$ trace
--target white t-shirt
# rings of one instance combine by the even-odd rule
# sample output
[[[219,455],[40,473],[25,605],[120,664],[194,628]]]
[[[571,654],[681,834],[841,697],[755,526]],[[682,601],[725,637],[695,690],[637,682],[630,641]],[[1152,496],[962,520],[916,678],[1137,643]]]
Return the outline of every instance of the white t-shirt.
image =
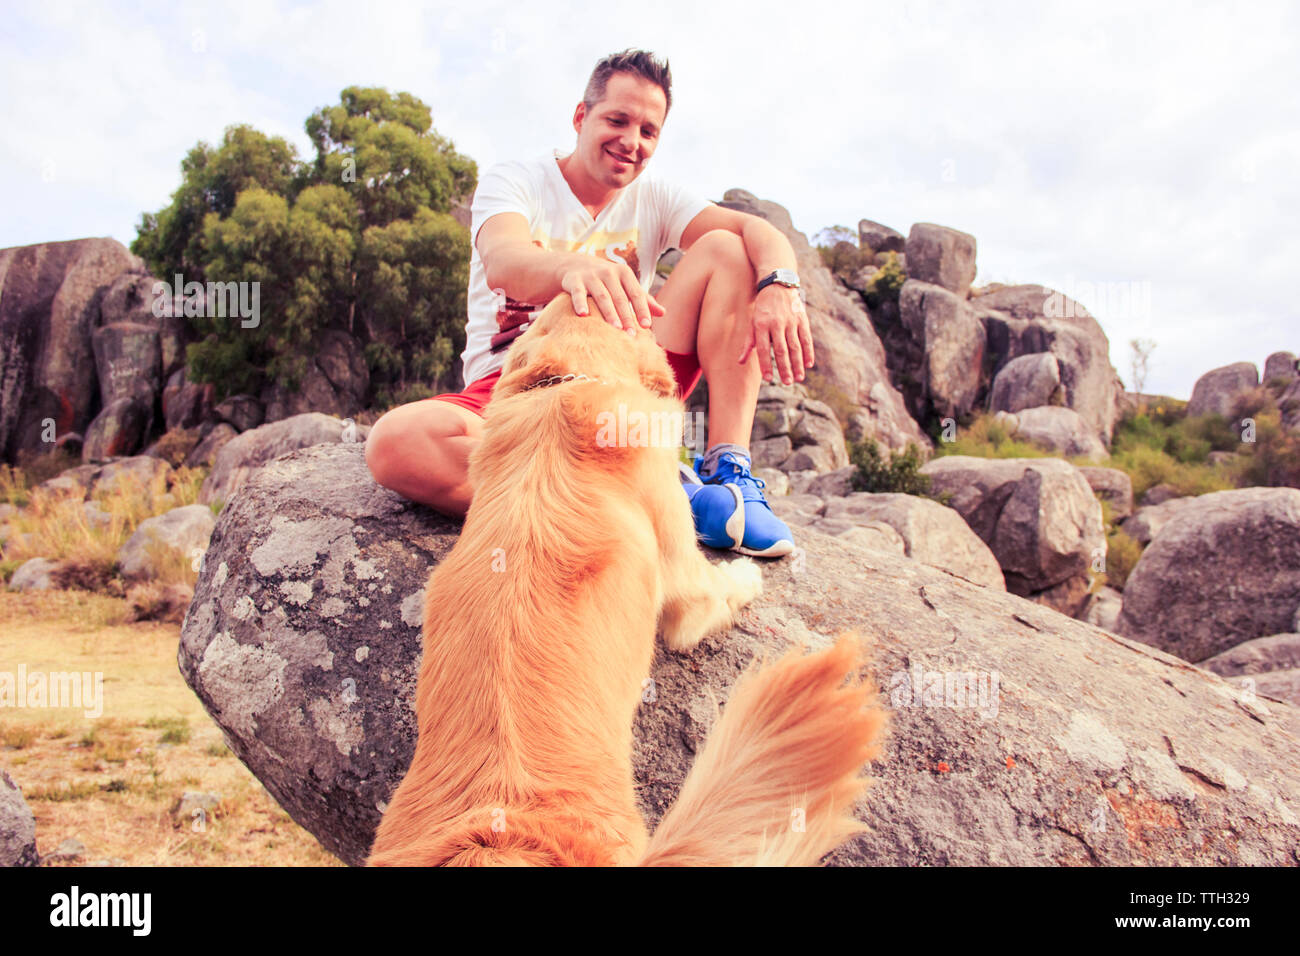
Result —
[[[573,193],[556,162],[567,155],[555,150],[529,161],[496,163],[481,176],[471,204],[472,251],[469,276],[467,342],[462,358],[466,385],[503,367],[509,343],[522,332],[546,303],[525,303],[492,294],[476,244],[479,229],[488,218],[504,212],[517,212],[527,219],[533,243],[547,251],[582,252],[626,263],[637,274],[641,284],[648,292],[658,260],[666,250],[678,247],[684,230],[696,215],[712,204],[687,190],[661,182],[644,171],[593,218]]]

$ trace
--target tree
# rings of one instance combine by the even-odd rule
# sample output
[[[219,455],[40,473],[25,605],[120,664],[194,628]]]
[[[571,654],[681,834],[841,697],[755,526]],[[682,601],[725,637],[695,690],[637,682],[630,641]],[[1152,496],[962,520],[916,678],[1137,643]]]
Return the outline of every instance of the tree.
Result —
[[[1157,344],[1153,339],[1135,338],[1129,341],[1132,352],[1130,359],[1134,392],[1138,396],[1137,400],[1140,404],[1144,401],[1141,397],[1145,387],[1150,356]]]
[[[182,273],[186,281],[259,283],[260,318],[251,328],[234,318],[206,314],[188,319],[199,340],[188,348],[189,374],[193,381],[214,383],[221,397],[240,391],[255,393],[270,380],[295,387],[323,330],[337,328],[357,337],[367,358],[376,400],[384,403],[451,384],[456,354],[463,346],[469,254],[469,234],[449,213],[475,189],[477,166],[433,129],[430,108],[409,93],[351,86],[341,92],[340,104],[317,109],[304,124],[317,150],[313,161],[300,162],[291,144],[244,126],[230,126],[217,149],[199,142],[182,163],[182,182],[167,209],[143,216],[132,248],[160,278]]]

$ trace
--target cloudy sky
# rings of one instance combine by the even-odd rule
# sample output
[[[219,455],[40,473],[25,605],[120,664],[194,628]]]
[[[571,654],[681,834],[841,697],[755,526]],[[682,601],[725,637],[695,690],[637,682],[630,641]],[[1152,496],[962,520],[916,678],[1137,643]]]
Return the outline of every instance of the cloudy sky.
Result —
[[[0,166],[8,170],[0,247],[105,234],[129,244],[142,212],[162,208],[179,182],[179,161],[197,141],[217,142],[227,125],[242,122],[286,138],[310,156],[303,121],[354,83],[409,91],[431,105],[436,129],[481,165],[573,144],[570,116],[596,59],[634,45],[670,58],[675,102],[651,169],[715,199],[737,186],[785,205],[804,233],[869,217],[906,233],[913,221],[937,222],[977,236],[979,281],[1044,283],[1076,296],[1097,315],[1111,342],[1111,360],[1129,385],[1130,339],[1155,339],[1147,390],[1187,398],[1197,376],[1212,367],[1300,348],[1296,281],[1300,259],[1300,106],[1296,3],[931,3],[715,2],[711,0],[522,4],[484,0],[456,3],[80,3],[8,1],[0,43]]]

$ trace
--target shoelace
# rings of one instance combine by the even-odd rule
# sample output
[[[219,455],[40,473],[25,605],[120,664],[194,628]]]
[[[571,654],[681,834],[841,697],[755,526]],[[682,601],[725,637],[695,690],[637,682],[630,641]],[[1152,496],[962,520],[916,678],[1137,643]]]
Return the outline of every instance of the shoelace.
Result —
[[[724,462],[730,464],[733,470],[732,477],[735,484],[751,484],[759,490],[760,494],[766,486],[765,481],[751,474],[748,467],[737,457],[729,453],[722,455],[719,459],[718,466],[710,477],[710,481],[717,477]],[[763,498],[765,504],[765,496]]]

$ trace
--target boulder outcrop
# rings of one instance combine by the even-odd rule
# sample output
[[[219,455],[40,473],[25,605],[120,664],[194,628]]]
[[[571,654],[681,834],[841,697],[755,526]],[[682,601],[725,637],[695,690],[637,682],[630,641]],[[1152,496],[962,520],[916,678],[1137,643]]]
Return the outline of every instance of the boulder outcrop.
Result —
[[[688,656],[658,652],[635,727],[634,765],[642,808],[652,825],[672,800],[735,677],[755,658],[776,655],[792,643],[823,647],[841,630],[856,629],[874,644],[872,670],[892,714],[886,756],[869,768],[875,780],[859,813],[871,831],[830,854],[828,862],[841,865],[1292,864],[1300,831],[1300,711],[1257,694],[1248,698],[1215,674],[1011,595],[974,584],[898,555],[860,548],[809,529],[800,533],[801,553],[763,565],[766,591],[729,632],[706,640]],[[382,810],[406,769],[416,740],[413,706],[426,575],[454,544],[459,526],[372,483],[360,445],[336,442],[299,450],[261,467],[218,519],[182,633],[180,668],[240,756],[292,816],[349,864],[363,861]]]
[[[761,200],[742,189],[727,190],[720,205],[760,216],[782,231],[794,248],[818,361],[814,369],[827,388],[853,406],[856,414],[844,422],[853,438],[870,437],[891,449],[902,450],[911,442],[928,449],[931,443],[909,413],[901,395],[891,384],[883,347],[857,295],[837,284],[803,234],[794,228],[788,212],[776,203]]]
[[[1249,640],[1292,630],[1300,603],[1300,489],[1257,487],[1210,493],[1187,499],[1154,537],[1129,575],[1118,625],[1121,634],[1194,662],[1202,661]]]

